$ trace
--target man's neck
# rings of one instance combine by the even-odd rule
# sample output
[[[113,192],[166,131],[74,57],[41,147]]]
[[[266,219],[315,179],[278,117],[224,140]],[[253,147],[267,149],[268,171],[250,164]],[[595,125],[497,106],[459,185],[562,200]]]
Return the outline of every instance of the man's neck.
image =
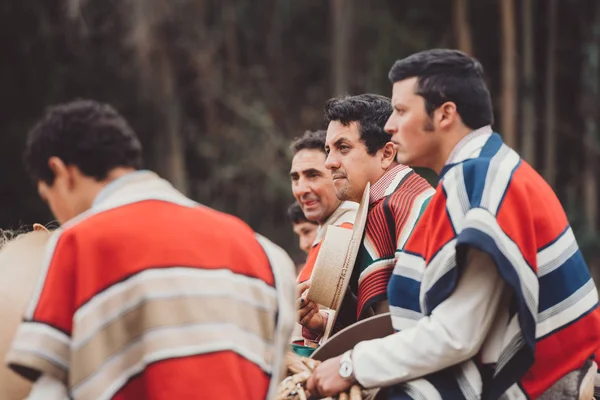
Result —
[[[100,181],[94,180],[93,178],[89,178],[86,186],[86,192],[88,195],[89,204],[93,204],[94,201],[97,197],[109,184],[130,173],[137,171],[133,168],[127,167],[118,167],[111,170],[108,174],[106,178]]]
[[[441,174],[441,172],[455,147],[460,141],[472,131],[469,127],[462,127],[446,134],[445,140],[441,143],[437,157],[433,161],[431,169],[439,175]]]

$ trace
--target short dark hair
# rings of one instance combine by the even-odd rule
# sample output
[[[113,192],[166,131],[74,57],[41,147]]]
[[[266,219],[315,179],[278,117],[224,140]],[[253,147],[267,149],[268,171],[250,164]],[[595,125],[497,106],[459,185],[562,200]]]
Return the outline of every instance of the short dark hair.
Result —
[[[390,141],[390,136],[384,130],[385,125],[393,110],[390,99],[384,96],[373,94],[360,94],[362,95],[349,96],[338,98],[333,98],[327,101],[325,108],[325,118],[327,125],[332,121],[338,121],[345,126],[357,121],[362,141],[366,144],[368,154],[372,155],[385,146],[386,143]]]
[[[431,116],[435,110],[447,101],[454,102],[464,124],[471,129],[476,129],[493,124],[494,120],[491,97],[485,81],[483,68],[479,61],[457,50],[443,49],[433,49],[420,52],[395,62],[389,73],[389,78],[392,83],[414,77],[418,78],[416,93],[424,98],[427,113]]]
[[[325,153],[325,145],[326,131],[322,130],[312,131],[307,130],[302,136],[295,139],[290,146],[292,151],[294,155],[300,151],[306,149],[317,149]]]
[[[289,206],[287,210],[287,214],[289,221],[293,224],[297,224],[305,222],[309,222],[315,224],[317,224],[317,222],[311,221],[308,220],[304,214],[298,202],[296,201]]]
[[[117,167],[132,167],[138,170],[142,165],[142,147],[138,138],[127,122],[112,106],[89,100],[77,100],[72,102],[58,105],[48,108],[44,116],[32,129],[29,134],[23,158],[30,177],[36,182],[41,180],[50,185],[54,182],[55,177],[48,165],[48,159],[54,156],[59,158],[67,165],[77,166],[83,174],[99,180],[105,179],[110,171]]]

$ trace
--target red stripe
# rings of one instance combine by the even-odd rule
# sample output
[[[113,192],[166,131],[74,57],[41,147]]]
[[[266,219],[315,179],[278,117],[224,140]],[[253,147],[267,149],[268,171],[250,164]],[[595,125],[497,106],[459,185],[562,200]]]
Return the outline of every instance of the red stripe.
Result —
[[[372,272],[364,278],[361,282],[359,289],[357,312],[357,317],[361,314],[365,305],[369,300],[378,295],[387,292],[387,286],[393,270],[394,266],[387,266]]]
[[[127,383],[112,399],[117,400],[151,400],[192,399],[217,399],[230,400],[247,399],[252,400],[265,399],[268,390],[269,378],[260,368],[246,359],[232,352],[215,353],[167,360],[151,364],[143,373]]]
[[[600,340],[600,317],[597,309],[591,313],[556,333],[536,343],[535,355],[536,359],[534,365],[526,374],[522,380],[523,387],[531,398],[536,398],[566,374],[581,367],[587,359],[598,351]]]

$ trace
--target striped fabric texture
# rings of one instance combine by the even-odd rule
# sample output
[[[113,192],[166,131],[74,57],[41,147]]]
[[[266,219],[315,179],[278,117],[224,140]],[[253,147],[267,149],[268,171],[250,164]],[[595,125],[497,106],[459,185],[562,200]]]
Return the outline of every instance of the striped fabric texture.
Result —
[[[410,168],[404,165],[398,165],[381,177],[371,188],[370,205],[363,240],[357,258],[350,284],[353,293],[357,294],[356,318],[360,319],[366,316],[373,305],[387,298],[387,286],[393,270],[398,253],[404,246],[435,191],[427,182]]]
[[[293,297],[294,289],[293,264],[281,249],[254,233],[246,224],[236,218],[199,205],[186,198],[151,172],[134,176],[87,212],[66,224],[52,238],[45,268],[7,358],[9,366],[31,380],[41,372],[58,378],[67,386],[72,399],[170,399],[177,398],[262,399],[273,393],[280,377],[284,354],[294,321]]]
[[[597,292],[560,202],[550,187],[518,154],[504,144],[498,133],[473,136],[453,157],[452,163],[444,168],[436,192],[417,227],[400,254],[389,285],[389,297],[393,326],[398,330],[410,328],[422,317],[427,315],[452,294],[460,275],[460,261],[466,247],[474,247],[489,254],[512,292],[508,322],[492,335],[493,340],[486,341],[481,351],[494,348],[500,356],[493,363],[481,364],[479,355],[461,364],[391,389],[389,395],[392,399],[536,399],[568,372],[581,368],[600,348],[600,317],[597,310]]]

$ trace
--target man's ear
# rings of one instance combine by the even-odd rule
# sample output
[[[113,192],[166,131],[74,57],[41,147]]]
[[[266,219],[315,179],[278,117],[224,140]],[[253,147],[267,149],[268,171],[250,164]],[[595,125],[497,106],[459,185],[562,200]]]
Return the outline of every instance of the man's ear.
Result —
[[[384,170],[391,166],[396,159],[396,154],[397,152],[395,146],[392,142],[387,142],[381,150],[382,166]]]
[[[458,113],[456,105],[454,102],[448,101],[443,104],[436,110],[437,114],[436,116],[438,119],[438,123],[441,129],[448,129],[455,124],[460,117]]]
[[[59,180],[65,182],[69,188],[73,187],[75,183],[74,170],[63,162],[63,160],[55,156],[53,156],[48,159],[48,165],[50,169],[53,173],[55,177],[55,181]]]

